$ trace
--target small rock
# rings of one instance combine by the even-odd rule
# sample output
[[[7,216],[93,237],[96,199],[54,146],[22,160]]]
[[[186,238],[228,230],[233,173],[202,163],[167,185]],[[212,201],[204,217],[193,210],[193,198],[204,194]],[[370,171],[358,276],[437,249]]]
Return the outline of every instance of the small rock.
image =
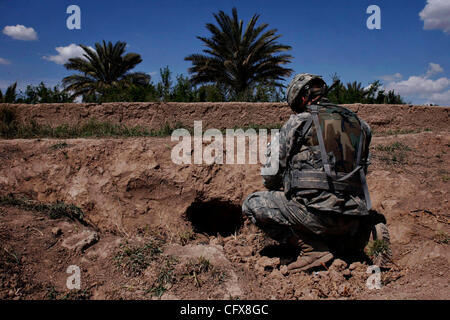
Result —
[[[14,290],[9,290],[8,292],[8,296],[12,298],[13,296],[14,298],[15,294]]]
[[[251,247],[239,246],[236,249],[237,252],[239,256],[244,257],[248,257],[253,255],[253,251]]]
[[[262,256],[257,262],[256,265],[256,269],[260,272],[270,272],[277,267],[280,263],[280,259],[278,258],[270,258],[266,256]]]
[[[353,270],[361,268],[363,265],[359,262],[355,262],[351,264],[350,263],[349,270],[352,271],[353,271]]]
[[[344,261],[340,259],[335,259],[330,267],[330,270],[342,271],[346,269],[347,267],[347,263]]]
[[[346,277],[350,277],[351,275],[351,271],[349,269],[345,269],[342,273],[343,276]]]
[[[289,274],[289,271],[287,266],[286,265],[282,265],[280,268],[280,271],[283,276],[285,276]]]
[[[99,238],[97,232],[88,230],[85,230],[81,232],[72,236],[71,236],[63,241],[62,246],[72,250],[83,252],[84,251],[91,246],[97,242],[98,242]]]
[[[61,228],[57,227],[53,227],[55,228],[52,228],[52,234],[56,237],[60,236],[62,233],[62,232]]]
[[[269,276],[270,278],[275,279],[279,279],[283,278],[283,276],[279,269],[273,269]]]

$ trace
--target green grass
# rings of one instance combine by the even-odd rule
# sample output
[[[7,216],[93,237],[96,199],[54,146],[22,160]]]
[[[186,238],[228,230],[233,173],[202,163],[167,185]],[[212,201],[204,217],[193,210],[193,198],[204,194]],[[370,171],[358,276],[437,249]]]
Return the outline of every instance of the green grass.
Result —
[[[172,126],[167,123],[158,130],[150,129],[140,126],[129,126],[122,124],[117,124],[99,121],[95,119],[91,119],[87,122],[74,125],[63,124],[58,126],[52,126],[38,123],[34,121],[24,124],[13,121],[8,123],[4,122],[0,122],[0,138],[14,139],[47,138],[76,138],[99,137],[163,137],[171,135],[172,131],[177,129],[185,127],[179,122]]]
[[[59,292],[52,286],[51,288],[47,289],[47,292],[45,296],[45,299],[50,300],[56,300],[58,298]]]
[[[369,242],[366,248],[366,252],[369,257],[373,259],[374,258],[387,253],[389,249],[389,245],[386,241],[378,239],[377,238],[376,240]]]
[[[178,122],[173,125],[166,123],[159,129],[151,129],[141,126],[130,126],[108,122],[100,121],[92,118],[85,122],[72,125],[64,124],[56,126],[52,126],[45,124],[40,124],[33,120],[27,123],[18,123],[16,112],[12,107],[0,107],[0,138],[9,139],[55,138],[65,139],[70,138],[105,137],[163,137],[170,136],[174,130],[183,128],[189,131],[192,136],[193,128]],[[283,126],[280,124],[269,124],[265,125],[255,124],[249,124],[240,128],[236,126],[232,129],[242,129],[245,131],[249,129],[253,129],[258,132],[261,129],[279,129]],[[50,147],[55,150],[66,148],[68,144],[62,143]],[[220,131],[225,134],[226,128]]]
[[[389,145],[383,146],[384,145],[379,145],[375,146],[375,149],[379,151],[391,152],[400,151],[410,151],[411,149],[407,146],[401,142],[396,141]]]
[[[0,109],[0,138],[9,139],[55,138],[66,139],[70,138],[111,137],[163,137],[170,136],[174,130],[183,128],[189,131],[192,136],[194,131],[192,127],[186,126],[179,122],[172,125],[165,123],[159,130],[151,129],[141,126],[130,126],[108,122],[100,121],[93,118],[86,122],[72,125],[64,124],[56,126],[52,126],[45,124],[40,124],[33,120],[28,123],[19,123],[16,118],[15,111],[10,108],[4,107]],[[261,129],[280,129],[283,124],[271,124],[267,125],[249,124],[241,128],[235,127],[232,129],[242,129],[245,131],[249,129],[253,129],[258,132]],[[67,144],[63,143],[52,146],[54,150],[65,148]],[[225,135],[226,129],[221,130]]]
[[[194,260],[189,262],[186,266],[187,275],[188,274],[192,276],[192,275],[196,274],[196,275],[207,272],[212,268],[210,261],[202,256],[200,256],[197,260],[197,261]]]
[[[421,128],[417,129],[402,129],[390,130],[392,129],[382,132],[373,132],[373,135],[376,136],[386,136],[404,134],[412,134],[424,132],[429,132],[432,130],[428,128],[423,129]]]
[[[151,261],[155,260],[158,255],[162,253],[161,245],[161,241],[153,239],[149,239],[144,245],[136,245],[122,244],[119,251],[117,253],[114,258],[118,267],[122,269],[130,276],[138,276],[150,265]]]
[[[56,290],[54,286],[53,286],[49,288],[48,287],[45,297],[48,300],[88,300],[90,299],[92,295],[90,291],[85,289],[86,290],[70,290],[69,292],[63,293],[60,292]]]
[[[406,163],[407,155],[408,157],[408,152],[412,151],[412,149],[406,145],[401,142],[396,141],[388,145],[376,145],[374,149],[382,154],[376,157],[385,162],[393,164],[402,164]]]
[[[0,195],[0,205],[6,205],[19,207],[26,210],[30,210],[44,213],[48,215],[51,219],[57,219],[63,217],[67,217],[73,220],[79,220],[82,224],[87,225],[87,224],[84,220],[84,213],[82,209],[72,204],[67,204],[63,202],[49,203],[48,204],[35,201],[23,196],[18,196],[10,193],[6,195]]]
[[[186,245],[189,241],[194,240],[196,236],[192,231],[188,230],[179,235],[179,240],[182,246]]]
[[[167,291],[169,286],[173,284],[176,281],[174,273],[174,267],[178,260],[173,257],[169,257],[165,262],[162,267],[155,282],[150,289],[146,290],[145,293],[153,296],[160,297]]]

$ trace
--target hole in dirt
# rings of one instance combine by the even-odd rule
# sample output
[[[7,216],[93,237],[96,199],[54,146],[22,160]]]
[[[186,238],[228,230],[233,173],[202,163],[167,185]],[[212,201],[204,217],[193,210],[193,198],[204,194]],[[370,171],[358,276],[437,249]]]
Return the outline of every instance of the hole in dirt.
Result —
[[[193,202],[186,210],[186,217],[191,223],[195,232],[200,233],[204,233],[215,236],[219,234],[224,237],[231,235],[241,228],[243,224],[242,210],[240,205],[236,205],[226,201],[218,200],[212,200],[204,202],[198,201]]]

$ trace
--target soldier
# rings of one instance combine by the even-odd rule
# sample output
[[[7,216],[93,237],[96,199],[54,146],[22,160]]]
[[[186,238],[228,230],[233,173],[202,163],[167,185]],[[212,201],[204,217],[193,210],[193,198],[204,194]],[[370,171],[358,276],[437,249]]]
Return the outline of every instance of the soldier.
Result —
[[[280,243],[300,246],[301,253],[297,260],[287,265],[290,271],[304,271],[323,265],[334,258],[327,241],[331,237],[356,237],[364,217],[368,217],[371,204],[365,176],[369,162],[369,146],[371,139],[371,132],[368,124],[351,111],[343,107],[327,103],[324,97],[328,91],[327,85],[320,76],[305,73],[296,75],[287,88],[287,101],[294,113],[279,131],[279,171],[274,175],[263,176],[264,184],[270,191],[261,191],[249,195],[243,203],[242,210],[250,221]],[[267,150],[268,161],[266,166],[271,163],[270,146]]]

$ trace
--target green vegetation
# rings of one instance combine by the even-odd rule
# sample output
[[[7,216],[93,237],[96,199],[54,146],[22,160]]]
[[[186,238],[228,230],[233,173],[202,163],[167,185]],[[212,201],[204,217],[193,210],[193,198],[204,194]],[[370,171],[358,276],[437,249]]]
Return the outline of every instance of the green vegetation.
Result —
[[[428,128],[422,129],[423,128],[419,128],[417,129],[402,129],[390,130],[392,129],[382,132],[378,132],[374,131],[372,132],[374,136],[388,136],[393,135],[408,134],[412,134],[424,132],[429,132],[432,130]]]
[[[189,261],[186,265],[186,271],[185,276],[191,277],[193,279],[195,286],[200,287],[201,287],[202,284],[198,276],[203,273],[207,273],[209,271],[213,268],[209,260],[205,258],[201,256],[197,258],[197,261],[193,260]]]
[[[118,267],[122,269],[130,276],[135,276],[139,275],[149,266],[152,261],[156,259],[158,255],[162,253],[162,248],[161,250],[162,242],[152,238],[148,239],[146,243],[142,245],[121,244],[120,249],[115,256],[114,259]]]
[[[9,250],[5,247],[0,247],[0,251],[2,248],[7,255],[5,260],[3,261],[6,263],[10,263],[18,265],[21,265],[21,258],[20,254],[16,252],[12,249],[9,249]],[[3,257],[2,257],[3,259],[5,258]]]
[[[217,267],[212,265],[210,261],[206,257],[201,256],[196,259],[192,259],[186,264],[185,268],[185,272],[183,277],[192,278],[193,282],[196,287],[202,287],[202,281],[205,281],[205,277],[208,277],[220,283],[224,281],[227,276],[226,272]]]
[[[193,260],[189,261],[189,262],[186,266],[186,270],[189,275],[199,274],[207,272],[211,270],[212,266],[209,260],[202,256],[201,256],[197,258],[197,261]]]
[[[63,217],[67,217],[72,220],[77,220],[83,224],[87,225],[83,218],[84,218],[84,212],[78,207],[72,204],[67,204],[63,202],[50,203],[50,204],[41,203],[37,201],[31,200],[26,197],[19,197],[11,193],[6,195],[0,195],[0,205],[6,205],[19,207],[25,210],[31,210],[44,213],[48,215],[51,219],[57,219]]]
[[[68,92],[60,89],[58,85],[57,85],[52,88],[48,87],[42,82],[37,86],[28,85],[23,93],[21,90],[18,94],[17,91],[17,82],[9,86],[6,90],[4,97],[0,89],[0,102],[7,103],[23,103],[27,104],[50,103],[69,103],[74,101],[74,98],[70,96]]]
[[[107,90],[114,88],[126,88],[132,85],[145,85],[149,83],[150,77],[144,73],[140,72],[130,72],[135,66],[142,62],[141,55],[134,53],[129,53],[125,54],[126,43],[118,41],[114,45],[110,42],[103,41],[102,44],[95,42],[95,50],[83,45],[80,45],[84,52],[83,57],[72,58],[64,65],[66,69],[78,71],[80,73],[65,77],[62,82],[66,90],[72,92],[72,97],[91,95],[101,95]]]
[[[15,103],[17,98],[16,87],[17,89],[17,82],[15,82],[6,89],[5,94],[2,93],[0,89],[0,103]]]
[[[393,90],[386,92],[380,89],[382,85],[381,81],[377,80],[371,83],[368,88],[364,88],[361,83],[356,81],[347,83],[345,86],[336,74],[332,75],[333,82],[337,83],[333,89],[328,94],[328,98],[332,103],[341,104],[363,103],[368,104],[404,104],[406,103],[400,95],[396,94]]]
[[[184,232],[179,235],[179,240],[181,244],[182,245],[184,246],[185,245],[190,241],[195,239],[195,233],[189,230]]]
[[[191,82],[195,84],[214,84],[221,88],[229,101],[252,101],[258,93],[258,86],[264,86],[272,89],[282,87],[281,80],[292,73],[292,69],[283,68],[284,64],[290,63],[293,57],[287,54],[279,54],[292,49],[292,47],[275,42],[282,36],[276,34],[277,29],[265,30],[269,25],[265,23],[257,26],[259,15],[254,14],[244,29],[243,21],[238,18],[237,9],[233,8],[231,17],[222,11],[213,14],[217,24],[207,23],[206,26],[212,37],[197,37],[207,48],[203,50],[203,54],[194,54],[187,56],[184,60],[193,62],[188,71],[192,75]]]
[[[180,121],[172,125],[166,123],[160,129],[156,130],[138,126],[129,127],[123,124],[117,124],[99,121],[93,118],[86,122],[80,124],[70,125],[65,124],[53,127],[45,124],[39,124],[34,121],[27,123],[18,123],[15,111],[12,107],[0,106],[0,138],[14,139],[45,138],[55,138],[62,139],[86,137],[163,137],[170,136],[174,130],[182,128],[186,129],[192,134],[194,128],[183,125]],[[253,129],[257,131],[261,129],[280,129],[283,124],[271,124],[265,125],[249,124],[242,127],[244,131],[248,129]],[[69,146],[65,143],[59,143],[49,147],[53,150],[63,149]],[[221,131],[225,134],[225,129]],[[236,125],[235,130],[239,129]]]
[[[386,241],[378,239],[377,238],[376,240],[369,242],[366,248],[366,254],[372,259],[388,253],[389,249],[389,245]]]
[[[381,156],[375,156],[385,162],[392,164],[405,164],[407,157],[407,152],[411,151],[411,148],[401,142],[396,141],[388,145],[376,145],[374,149],[377,151],[381,152]]]
[[[91,298],[92,294],[89,290],[83,289],[85,290],[71,290],[65,293],[60,292],[56,290],[54,286],[48,288],[45,297],[45,299],[50,300],[88,300]]]
[[[410,151],[411,149],[407,146],[401,142],[396,141],[389,145],[384,146],[382,145],[377,145],[375,148],[376,150],[381,151],[390,152],[394,152],[399,150],[404,151]]]
[[[145,294],[149,294],[152,296],[161,297],[176,280],[174,273],[174,267],[177,262],[177,259],[173,257],[169,257],[162,266],[159,273],[157,278],[150,289],[146,290]]]
[[[68,138],[91,137],[162,137],[171,135],[173,130],[184,127],[181,123],[176,123],[173,127],[166,123],[163,127],[158,130],[152,130],[139,126],[130,127],[122,124],[115,124],[108,122],[102,122],[92,118],[88,121],[80,124],[70,125],[65,124],[53,127],[48,125],[39,124],[34,121],[27,123],[18,123],[13,109],[5,107],[0,107],[0,138],[6,138],[10,139],[19,138],[25,139],[30,138]],[[64,145],[60,146],[54,146],[54,148],[67,147]]]

